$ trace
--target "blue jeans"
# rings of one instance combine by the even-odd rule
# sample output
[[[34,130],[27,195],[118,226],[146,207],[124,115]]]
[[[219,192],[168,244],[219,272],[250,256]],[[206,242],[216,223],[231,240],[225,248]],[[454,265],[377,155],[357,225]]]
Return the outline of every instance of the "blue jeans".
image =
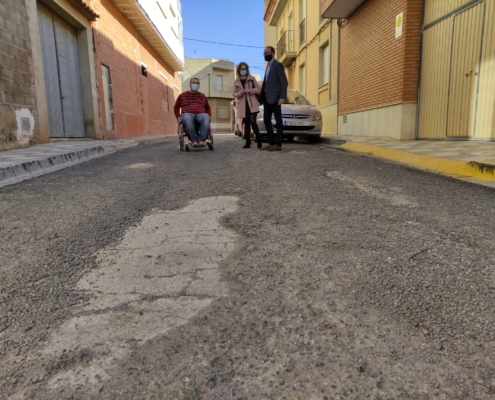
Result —
[[[189,136],[191,141],[198,140],[206,140],[208,136],[208,132],[210,123],[210,116],[206,113],[196,114],[186,113],[181,115],[181,119],[185,129]],[[199,122],[199,137],[196,131],[195,122]]]

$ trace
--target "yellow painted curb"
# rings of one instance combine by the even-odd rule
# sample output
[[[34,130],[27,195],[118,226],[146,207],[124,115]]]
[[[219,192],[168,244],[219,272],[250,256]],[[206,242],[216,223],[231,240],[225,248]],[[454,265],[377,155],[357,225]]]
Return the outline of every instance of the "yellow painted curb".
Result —
[[[413,153],[386,148],[378,146],[360,143],[350,142],[341,146],[341,148],[354,152],[365,153],[404,164],[457,177],[472,178],[485,181],[495,181],[495,165],[480,163],[470,163],[462,161],[451,160],[443,158]]]

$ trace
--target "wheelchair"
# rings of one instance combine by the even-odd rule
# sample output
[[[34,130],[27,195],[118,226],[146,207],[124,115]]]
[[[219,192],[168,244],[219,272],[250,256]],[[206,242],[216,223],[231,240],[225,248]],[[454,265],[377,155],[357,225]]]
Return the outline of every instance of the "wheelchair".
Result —
[[[214,149],[213,144],[213,136],[211,130],[211,122],[209,126],[207,138],[204,143],[205,144],[199,145],[194,145],[191,143],[191,139],[189,135],[186,131],[181,120],[178,126],[179,147],[180,151],[184,151],[188,152],[192,149],[198,149],[208,147],[211,152]],[[195,128],[199,135],[199,127],[200,127],[199,123],[195,122]]]

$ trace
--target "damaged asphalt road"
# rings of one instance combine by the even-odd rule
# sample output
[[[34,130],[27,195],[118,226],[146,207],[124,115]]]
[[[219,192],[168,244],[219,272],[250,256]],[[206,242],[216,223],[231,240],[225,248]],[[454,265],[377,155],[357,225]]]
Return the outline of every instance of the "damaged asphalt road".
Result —
[[[216,150],[180,153],[175,142],[139,146],[0,190],[0,398],[22,399],[492,399],[495,395],[495,227],[494,190],[323,146],[289,143],[280,154],[243,149],[238,137],[216,136]]]

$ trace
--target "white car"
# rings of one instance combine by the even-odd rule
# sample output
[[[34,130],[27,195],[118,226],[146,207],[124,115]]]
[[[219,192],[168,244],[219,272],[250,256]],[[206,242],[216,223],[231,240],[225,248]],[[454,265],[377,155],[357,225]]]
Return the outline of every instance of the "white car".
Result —
[[[309,101],[305,96],[293,89],[289,89],[286,101],[282,106],[282,113],[284,136],[288,141],[292,141],[296,137],[302,137],[311,142],[318,142],[322,133],[322,114]],[[263,106],[260,106],[260,112],[257,119],[260,133],[266,136],[266,128],[263,119]],[[233,129],[236,135],[243,137],[245,132],[240,132],[237,123],[234,122]],[[234,120],[237,121],[236,110],[236,99],[232,103],[235,117]],[[272,115],[272,125],[276,131],[276,121]]]

